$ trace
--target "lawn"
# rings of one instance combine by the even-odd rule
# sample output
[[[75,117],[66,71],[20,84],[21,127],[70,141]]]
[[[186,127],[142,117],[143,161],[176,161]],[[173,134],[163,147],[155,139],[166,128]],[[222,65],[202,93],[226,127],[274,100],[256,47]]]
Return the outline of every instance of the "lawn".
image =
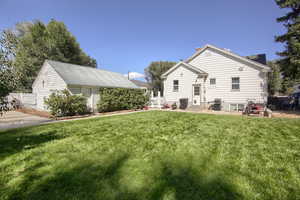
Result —
[[[219,116],[203,114],[152,111],[140,113],[51,124],[0,132],[0,199],[28,199],[32,200],[51,199],[86,200],[101,199],[109,200],[116,199],[148,199],[153,200],[162,199],[166,200],[199,199],[209,200],[216,199],[257,199],[261,200],[266,199],[300,199],[300,120],[290,119],[268,119],[234,116]]]

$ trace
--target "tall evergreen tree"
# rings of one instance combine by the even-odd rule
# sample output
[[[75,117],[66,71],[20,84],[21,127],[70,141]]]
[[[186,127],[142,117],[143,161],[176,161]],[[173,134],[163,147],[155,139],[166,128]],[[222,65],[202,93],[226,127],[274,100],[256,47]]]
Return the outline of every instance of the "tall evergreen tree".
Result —
[[[150,83],[155,92],[160,91],[162,95],[163,93],[163,82],[161,76],[161,75],[172,67],[176,64],[176,62],[162,61],[158,61],[154,62],[150,62],[152,63],[144,70],[145,72],[145,79],[146,79],[148,83]]]
[[[277,42],[285,43],[285,51],[278,53],[282,58],[279,62],[282,71],[285,78],[287,78],[291,80],[295,80],[300,79],[300,15],[299,17],[300,11],[300,0],[275,0],[278,5],[282,8],[287,8],[291,10],[284,16],[277,18],[277,21],[283,23],[287,30],[285,34],[275,37]]]
[[[268,73],[268,91],[270,95],[276,95],[281,91],[282,87],[281,88],[282,81],[281,77],[280,68],[276,61],[272,61],[274,62],[268,62],[268,66],[271,68],[271,72]]]

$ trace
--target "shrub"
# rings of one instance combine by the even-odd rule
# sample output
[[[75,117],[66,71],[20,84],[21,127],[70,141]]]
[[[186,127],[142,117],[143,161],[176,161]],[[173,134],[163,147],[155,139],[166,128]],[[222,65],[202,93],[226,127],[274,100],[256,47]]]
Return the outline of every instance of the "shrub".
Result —
[[[175,103],[174,102],[171,106],[171,107],[173,110],[177,109],[177,104]]]
[[[100,99],[97,105],[98,111],[101,112],[107,112],[121,110],[137,109],[141,109],[148,103],[149,99],[149,95],[145,94],[143,90],[139,89],[116,88],[115,88],[101,88],[100,91]]]
[[[45,100],[45,103],[53,116],[59,117],[60,116],[71,116],[84,114],[88,113],[87,103],[87,99],[84,96],[80,95],[71,95],[71,93],[66,89],[64,90],[59,92],[53,93]]]

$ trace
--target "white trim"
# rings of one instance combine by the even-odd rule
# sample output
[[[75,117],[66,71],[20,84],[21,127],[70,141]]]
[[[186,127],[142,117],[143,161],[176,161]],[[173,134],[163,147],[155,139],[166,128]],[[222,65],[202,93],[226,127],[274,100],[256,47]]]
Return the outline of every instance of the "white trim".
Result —
[[[181,65],[194,72],[198,72],[196,73],[201,74],[207,75],[207,73],[202,70],[187,63],[181,61],[181,62],[178,63],[171,68],[163,74],[161,76],[162,78],[166,78],[166,76],[172,72],[180,66],[181,66]]]
[[[45,62],[47,61],[45,61],[42,66],[37,75],[32,85],[32,87],[33,89],[35,85],[38,80],[39,77],[42,72],[42,71],[45,66]]]
[[[47,60],[45,60],[39,72],[34,81],[32,85],[32,89],[33,89],[35,85],[38,80],[43,69],[44,68],[45,68],[46,63],[52,68],[59,77],[63,80],[66,85],[67,85],[67,84],[60,74],[56,71],[54,67],[52,67],[50,63],[47,62]]]
[[[202,97],[201,91],[202,93],[201,87],[201,83],[195,83],[197,84],[192,84],[192,105],[201,105],[201,95]],[[199,87],[199,95],[194,95],[194,89],[195,85],[197,87]],[[194,98],[197,96],[199,96],[197,100],[197,102],[198,103],[194,104]]]
[[[200,49],[193,55],[186,60],[184,61],[187,63],[191,62],[196,57],[207,49],[210,48],[214,50],[218,51],[230,56],[241,60],[248,63],[256,66],[262,69],[267,72],[271,71],[271,69],[267,66],[257,62],[251,60],[238,55],[227,50],[216,47],[212,45],[207,44],[207,45]]]

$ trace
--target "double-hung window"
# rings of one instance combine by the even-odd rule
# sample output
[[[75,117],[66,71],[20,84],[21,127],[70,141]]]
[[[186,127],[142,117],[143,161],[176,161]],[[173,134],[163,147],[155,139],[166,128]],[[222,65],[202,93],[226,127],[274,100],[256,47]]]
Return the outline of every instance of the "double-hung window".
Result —
[[[238,77],[232,77],[232,90],[237,91],[241,90],[240,89],[240,78]]]
[[[178,92],[179,90],[179,81],[177,80],[173,80],[173,92]]]
[[[210,78],[210,85],[216,85],[216,78]]]

